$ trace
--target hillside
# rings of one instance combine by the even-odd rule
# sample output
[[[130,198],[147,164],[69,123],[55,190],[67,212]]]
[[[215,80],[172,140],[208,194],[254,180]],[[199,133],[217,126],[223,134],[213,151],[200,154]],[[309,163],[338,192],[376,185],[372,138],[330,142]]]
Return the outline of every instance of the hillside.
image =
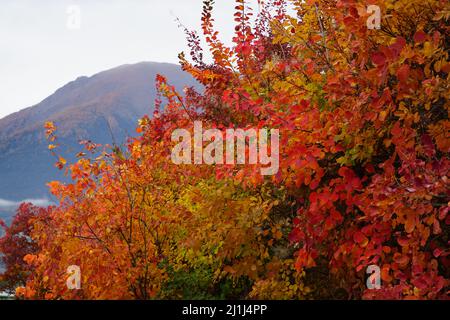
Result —
[[[116,141],[123,141],[126,136],[135,134],[136,120],[145,114],[152,114],[155,95],[155,74],[163,74],[179,89],[196,84],[191,76],[183,72],[178,65],[163,63],[143,62],[137,64],[125,65],[96,74],[91,77],[80,77],[64,86],[38,104],[0,119],[0,216],[14,207],[14,203],[26,199],[49,199],[49,195],[45,184],[49,181],[62,178],[61,173],[54,168],[54,160],[48,150],[43,127],[44,121],[54,121],[58,127],[58,135],[65,147],[68,158],[79,149],[78,140],[89,139],[99,143],[112,143],[111,130]]]

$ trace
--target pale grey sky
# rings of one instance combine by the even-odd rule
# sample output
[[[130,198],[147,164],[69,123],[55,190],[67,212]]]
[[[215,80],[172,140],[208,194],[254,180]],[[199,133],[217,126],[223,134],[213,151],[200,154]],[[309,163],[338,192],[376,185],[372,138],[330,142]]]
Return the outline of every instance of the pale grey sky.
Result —
[[[176,16],[189,28],[200,30],[200,20],[202,8],[202,0],[0,0],[0,118],[19,110],[36,104],[54,92],[58,88],[80,76],[90,76],[98,72],[123,64],[144,61],[171,62],[176,63],[178,53],[186,49],[185,35],[174,20]],[[215,19],[224,39],[230,43],[234,27],[233,18],[234,0],[216,0]],[[76,6],[80,9],[80,20],[76,19],[77,11]]]

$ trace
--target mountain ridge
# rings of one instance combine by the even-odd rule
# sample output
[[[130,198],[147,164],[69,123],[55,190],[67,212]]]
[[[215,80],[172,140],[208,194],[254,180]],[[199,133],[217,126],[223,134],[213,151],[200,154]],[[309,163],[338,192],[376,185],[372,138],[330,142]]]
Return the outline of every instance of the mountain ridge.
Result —
[[[72,107],[68,100],[78,100],[83,93],[87,98],[81,101],[88,110],[95,101],[92,97],[96,99],[105,98],[105,91],[109,93],[114,93],[117,95],[126,88],[130,77],[135,80],[140,80],[141,86],[146,86],[151,92],[155,93],[155,87],[150,85],[154,80],[154,76],[158,73],[163,72],[176,73],[176,69],[181,68],[177,65],[168,63],[144,62],[140,62],[135,64],[126,64],[94,74],[90,77],[85,76],[81,76],[59,88],[52,94],[37,104],[14,113],[0,119],[0,141],[8,138],[12,136],[11,129],[13,125],[22,127],[22,130],[12,130],[13,133],[20,133],[35,130],[38,122],[48,121],[61,120],[61,116],[66,112],[78,109],[83,106],[79,101]],[[147,109],[151,108],[153,101],[147,101]],[[103,92],[99,92],[98,83],[101,84]],[[110,81],[105,81],[105,79],[110,79]],[[142,91],[138,92],[142,96]],[[102,103],[108,102],[103,100]]]
[[[119,143],[124,141],[127,136],[134,135],[138,119],[145,115],[152,115],[156,95],[155,80],[156,74],[163,74],[180,91],[186,86],[201,87],[198,83],[178,65],[169,63],[142,62],[134,64],[126,64],[89,76],[81,76],[59,88],[52,94],[37,104],[14,113],[0,119],[0,199],[16,202],[25,199],[51,199],[45,184],[49,181],[65,179],[61,172],[54,168],[54,159],[48,149],[43,126],[46,121],[54,121],[58,127],[58,140],[65,147],[60,150],[69,150],[68,154],[63,154],[69,161],[73,159],[76,150],[80,150],[79,140],[88,139],[101,144],[112,143],[112,134]],[[0,216],[3,211],[0,205]]]

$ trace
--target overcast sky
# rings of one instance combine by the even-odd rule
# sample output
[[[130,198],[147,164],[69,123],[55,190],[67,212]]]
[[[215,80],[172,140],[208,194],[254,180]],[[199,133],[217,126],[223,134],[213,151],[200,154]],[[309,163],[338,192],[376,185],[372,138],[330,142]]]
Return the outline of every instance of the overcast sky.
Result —
[[[0,118],[19,110],[36,104],[54,92],[58,88],[80,76],[90,76],[98,72],[124,64],[145,61],[170,62],[176,63],[178,53],[186,49],[185,35],[174,20],[177,16],[188,28],[200,29],[200,20],[202,8],[202,0],[0,0]],[[235,2],[230,0],[216,0],[215,18],[218,26],[228,43],[231,39],[233,28],[232,18]],[[80,20],[76,17],[79,8]]]

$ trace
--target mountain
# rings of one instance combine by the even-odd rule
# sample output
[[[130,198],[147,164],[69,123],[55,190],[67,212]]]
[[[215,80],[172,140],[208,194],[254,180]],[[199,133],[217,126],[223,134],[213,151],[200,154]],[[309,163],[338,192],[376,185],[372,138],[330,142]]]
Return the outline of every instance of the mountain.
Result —
[[[99,73],[91,77],[80,77],[64,86],[38,104],[0,119],[0,215],[7,215],[21,200],[34,199],[42,204],[50,197],[45,184],[49,181],[65,178],[54,166],[55,160],[48,150],[43,126],[45,121],[54,121],[58,128],[58,142],[62,144],[68,158],[80,149],[79,141],[87,139],[103,144],[112,142],[112,135],[117,142],[123,142],[126,136],[135,135],[137,120],[145,114],[152,115],[154,102],[156,97],[155,78],[156,74],[162,74],[179,90],[186,86],[198,86],[194,79],[177,65],[164,63],[143,62],[137,64],[125,65]]]

